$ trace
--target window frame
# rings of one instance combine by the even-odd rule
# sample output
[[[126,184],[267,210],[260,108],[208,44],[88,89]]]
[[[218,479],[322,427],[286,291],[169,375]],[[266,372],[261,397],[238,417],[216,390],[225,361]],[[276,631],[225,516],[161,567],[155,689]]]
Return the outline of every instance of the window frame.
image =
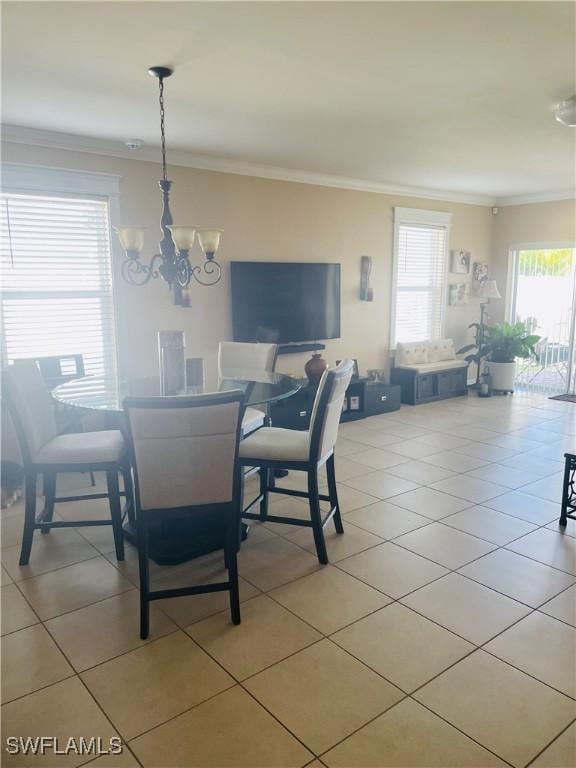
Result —
[[[398,295],[398,256],[399,236],[401,225],[408,224],[434,227],[445,229],[444,260],[444,276],[441,287],[440,326],[441,339],[444,334],[446,315],[446,304],[449,268],[450,236],[451,225],[453,214],[449,212],[401,207],[394,206],[393,246],[390,321],[390,349],[395,350],[397,345],[396,332],[397,299]]]
[[[110,246],[110,293],[112,325],[111,351],[110,355],[113,375],[118,373],[120,361],[119,352],[119,336],[120,322],[114,266],[117,253],[117,245],[113,236],[113,227],[118,225],[120,220],[119,193],[119,176],[110,174],[10,163],[2,163],[2,193],[9,194],[63,198],[67,197],[79,199],[102,201],[108,204],[108,235]],[[7,361],[7,351],[5,347],[5,338],[2,334],[1,360]],[[36,295],[36,291],[29,292],[21,291],[22,296],[27,293]]]

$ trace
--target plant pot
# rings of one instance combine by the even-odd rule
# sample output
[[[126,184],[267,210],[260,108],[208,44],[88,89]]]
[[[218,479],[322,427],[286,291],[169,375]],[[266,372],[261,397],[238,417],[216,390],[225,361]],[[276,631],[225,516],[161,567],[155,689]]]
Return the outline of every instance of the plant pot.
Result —
[[[515,362],[496,362],[490,361],[487,364],[492,380],[492,390],[498,392],[514,392]]]
[[[311,385],[315,386],[319,383],[322,376],[328,365],[325,359],[322,358],[321,354],[315,352],[305,366],[305,372]]]

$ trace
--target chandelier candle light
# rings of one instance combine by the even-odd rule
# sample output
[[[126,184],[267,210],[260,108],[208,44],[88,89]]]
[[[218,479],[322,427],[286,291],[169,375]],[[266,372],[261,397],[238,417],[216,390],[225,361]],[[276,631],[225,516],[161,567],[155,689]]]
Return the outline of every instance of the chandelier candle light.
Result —
[[[136,286],[143,285],[161,276],[175,293],[176,303],[181,302],[181,290],[189,285],[192,279],[202,285],[213,285],[221,279],[221,268],[215,258],[220,242],[221,230],[201,230],[194,226],[174,225],[169,203],[172,183],[167,177],[165,134],[164,80],[173,74],[173,68],[162,66],[149,68],[148,73],[159,80],[160,127],[161,139],[162,179],[158,182],[162,193],[163,206],[160,224],[162,238],[159,244],[159,252],[152,257],[149,264],[145,264],[140,258],[144,243],[144,228],[139,226],[118,226],[115,230],[126,255],[121,267],[122,276],[127,283]],[[202,266],[192,265],[189,259],[189,254],[197,240],[205,258]]]
[[[575,128],[576,126],[576,94],[556,105],[555,110],[555,119],[560,123],[568,127]]]

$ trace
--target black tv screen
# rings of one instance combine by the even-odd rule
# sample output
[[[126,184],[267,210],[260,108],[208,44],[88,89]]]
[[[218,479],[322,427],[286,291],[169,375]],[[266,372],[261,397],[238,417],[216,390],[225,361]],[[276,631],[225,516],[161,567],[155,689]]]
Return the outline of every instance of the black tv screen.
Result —
[[[231,262],[231,269],[233,325],[234,340],[246,342],[273,342],[282,344],[330,339],[340,337],[340,264],[325,263],[271,262]]]

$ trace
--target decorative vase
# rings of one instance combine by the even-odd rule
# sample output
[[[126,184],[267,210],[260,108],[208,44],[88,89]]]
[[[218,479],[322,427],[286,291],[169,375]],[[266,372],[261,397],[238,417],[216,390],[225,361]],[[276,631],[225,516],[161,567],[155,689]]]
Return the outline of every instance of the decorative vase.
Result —
[[[328,367],[327,361],[323,359],[320,353],[314,353],[309,361],[308,360],[305,366],[305,372],[311,385],[316,386],[319,382],[324,372]]]
[[[158,336],[160,379],[160,392],[162,396],[176,395],[185,391],[186,383],[185,342],[185,335],[183,331],[159,331]]]
[[[478,396],[483,398],[492,397],[492,378],[488,372],[483,372],[480,377],[480,383],[478,392]]]

